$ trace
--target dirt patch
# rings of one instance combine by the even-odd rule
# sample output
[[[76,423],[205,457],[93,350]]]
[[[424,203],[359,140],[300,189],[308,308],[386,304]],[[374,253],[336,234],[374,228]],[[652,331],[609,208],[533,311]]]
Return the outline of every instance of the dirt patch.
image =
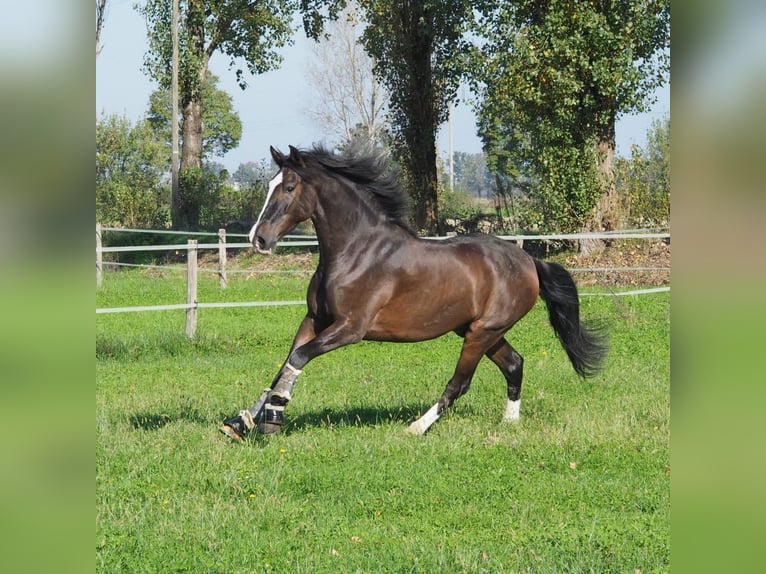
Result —
[[[624,241],[608,247],[600,254],[587,258],[574,254],[567,257],[565,264],[572,272],[579,285],[596,285],[620,287],[646,285],[661,286],[670,284],[670,244],[665,241]]]
[[[262,255],[248,249],[233,254],[229,253],[227,257],[227,269],[245,269],[259,272],[296,270],[297,271],[313,271],[317,263],[317,254],[309,252],[278,252],[274,255]],[[209,250],[199,257],[198,262],[201,269],[218,269],[218,252]]]

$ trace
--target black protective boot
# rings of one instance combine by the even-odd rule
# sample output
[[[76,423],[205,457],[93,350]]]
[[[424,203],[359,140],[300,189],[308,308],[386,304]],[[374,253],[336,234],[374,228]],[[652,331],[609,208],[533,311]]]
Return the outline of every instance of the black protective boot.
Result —
[[[264,416],[262,422],[259,423],[258,428],[259,432],[264,435],[271,435],[280,432],[284,423],[284,405],[267,404],[264,410]],[[274,400],[282,397],[273,397]]]

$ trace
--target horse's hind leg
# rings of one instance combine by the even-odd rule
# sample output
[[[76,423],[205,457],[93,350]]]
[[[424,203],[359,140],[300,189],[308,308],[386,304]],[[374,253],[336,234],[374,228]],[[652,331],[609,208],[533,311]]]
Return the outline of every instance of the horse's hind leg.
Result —
[[[520,401],[523,372],[523,358],[518,353],[505,339],[502,339],[485,354],[499,367],[505,378],[507,383],[507,401],[506,410],[503,419],[505,421],[515,421],[519,419],[521,399]]]
[[[467,392],[470,386],[473,375],[478,364],[484,354],[493,343],[498,335],[483,331],[479,334],[470,331],[465,334],[465,338],[454,374],[448,383],[439,401],[435,404],[422,416],[410,425],[407,430],[412,434],[422,435],[437,421],[445,410],[458,398]]]

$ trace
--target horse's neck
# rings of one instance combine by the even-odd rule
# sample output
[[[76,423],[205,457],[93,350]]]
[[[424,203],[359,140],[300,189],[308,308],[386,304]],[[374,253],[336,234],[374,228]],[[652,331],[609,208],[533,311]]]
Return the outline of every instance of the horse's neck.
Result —
[[[395,227],[392,223],[388,222],[384,216],[372,208],[352,190],[345,189],[337,191],[330,196],[320,197],[317,210],[312,218],[319,242],[322,259],[326,263],[330,263],[335,257],[348,252],[349,249],[364,249],[371,238],[387,232],[387,227]]]

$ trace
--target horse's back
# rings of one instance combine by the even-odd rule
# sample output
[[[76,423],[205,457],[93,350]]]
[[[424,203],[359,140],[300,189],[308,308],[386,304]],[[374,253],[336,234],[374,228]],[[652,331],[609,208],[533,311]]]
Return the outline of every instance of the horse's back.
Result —
[[[444,251],[444,255],[449,259],[463,261],[471,275],[483,275],[497,281],[508,281],[514,283],[528,277],[536,279],[537,275],[533,258],[514,243],[490,235],[478,234],[456,236],[441,240],[423,240],[429,243],[441,242],[441,246],[436,251]]]
[[[421,340],[435,337],[450,331],[463,331],[477,323],[504,331],[529,311],[537,299],[539,287],[533,259],[516,245],[491,236],[478,235],[458,236],[442,240],[419,239],[405,247],[395,260],[381,261],[377,271],[383,275],[391,295],[377,313],[366,338],[377,340]]]

